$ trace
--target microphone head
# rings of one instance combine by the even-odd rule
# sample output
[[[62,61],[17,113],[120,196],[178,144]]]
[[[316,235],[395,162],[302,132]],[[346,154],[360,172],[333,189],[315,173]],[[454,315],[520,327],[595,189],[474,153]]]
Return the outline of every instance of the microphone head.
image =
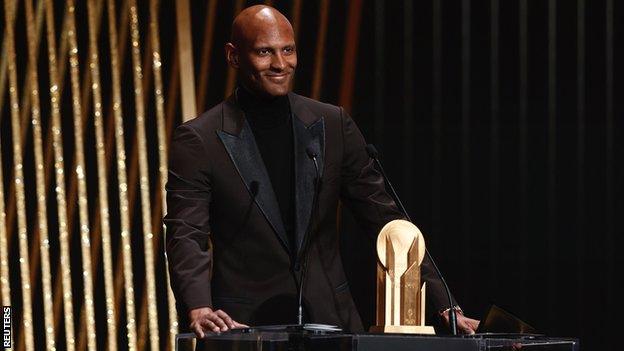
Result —
[[[315,149],[312,145],[308,145],[306,148],[306,152],[307,156],[311,159],[315,159],[318,155],[318,154]]]
[[[254,198],[257,196],[259,189],[259,182],[254,180],[254,181],[251,182],[249,186],[249,190],[253,198]]]
[[[367,144],[365,148],[370,158],[377,159],[378,157],[378,152],[374,145],[372,144]]]

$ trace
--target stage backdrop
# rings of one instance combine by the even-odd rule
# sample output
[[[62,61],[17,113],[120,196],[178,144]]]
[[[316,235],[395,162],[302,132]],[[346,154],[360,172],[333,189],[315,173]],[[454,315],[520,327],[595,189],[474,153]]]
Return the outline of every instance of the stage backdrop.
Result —
[[[624,4],[614,0],[525,0],[329,1],[268,1],[292,19],[298,42],[299,65],[294,91],[348,109],[369,141],[377,145],[387,170],[465,312],[479,318],[488,303],[497,303],[549,335],[580,337],[585,350],[615,346],[622,293],[622,256],[616,253],[623,242],[623,69],[624,26],[621,22]],[[234,14],[256,1],[4,0],[0,20],[2,39],[0,71],[0,293],[2,305],[12,305],[14,349],[170,349],[177,328],[163,252],[164,185],[166,181],[167,146],[174,127],[223,100],[235,87],[236,75],[224,64],[223,49]],[[366,326],[374,322],[374,247],[345,213],[342,219],[342,248],[352,290]]]

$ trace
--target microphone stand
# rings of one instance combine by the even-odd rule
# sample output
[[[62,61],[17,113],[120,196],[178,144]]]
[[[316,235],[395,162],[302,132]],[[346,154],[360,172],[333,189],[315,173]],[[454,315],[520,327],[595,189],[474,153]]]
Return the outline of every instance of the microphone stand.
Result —
[[[453,335],[457,335],[457,316],[451,293],[448,285],[428,249],[425,247],[425,251],[436,273],[440,279],[445,289],[448,299],[450,308],[449,309],[449,322],[452,334]],[[366,150],[370,158],[373,159],[380,171],[384,179],[391,191],[392,196],[397,203],[400,209],[408,221],[412,222],[411,218],[402,203],[395,190],[395,189],[387,176],[383,167],[378,157],[378,153],[374,145],[368,143]]]
[[[303,294],[304,282],[307,270],[308,247],[309,243],[309,238],[314,230],[316,222],[317,209],[318,205],[318,201],[321,185],[321,181],[317,158],[317,153],[309,146],[306,150],[307,156],[313,161],[315,169],[316,176],[314,184],[314,192],[312,206],[312,211],[309,224],[305,234],[304,235],[302,246],[300,254],[295,263],[295,267],[301,269],[301,274],[298,289],[298,307],[297,322],[299,325],[303,325]]]

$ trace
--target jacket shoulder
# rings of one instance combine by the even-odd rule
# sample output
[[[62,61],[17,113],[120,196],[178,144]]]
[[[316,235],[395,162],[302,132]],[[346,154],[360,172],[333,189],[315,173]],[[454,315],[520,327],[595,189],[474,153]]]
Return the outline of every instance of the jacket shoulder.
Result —
[[[208,110],[193,118],[181,124],[176,128],[190,128],[194,130],[198,133],[204,135],[210,132],[221,129],[222,123],[222,118],[223,106],[224,102],[221,102]]]
[[[339,119],[343,113],[342,107],[335,105],[318,101],[310,98],[293,93],[294,97],[298,100],[298,102],[307,108],[316,115],[322,115],[326,119]]]

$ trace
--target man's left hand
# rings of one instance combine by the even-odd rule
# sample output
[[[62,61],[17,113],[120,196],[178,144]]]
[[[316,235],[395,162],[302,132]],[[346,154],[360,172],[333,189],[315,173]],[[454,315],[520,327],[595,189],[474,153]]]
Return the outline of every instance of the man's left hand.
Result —
[[[474,334],[476,331],[480,322],[479,320],[472,319],[463,315],[460,311],[456,313],[457,319],[457,329],[458,333],[467,334]],[[449,311],[444,311],[441,316],[446,325],[450,327],[449,318]]]

